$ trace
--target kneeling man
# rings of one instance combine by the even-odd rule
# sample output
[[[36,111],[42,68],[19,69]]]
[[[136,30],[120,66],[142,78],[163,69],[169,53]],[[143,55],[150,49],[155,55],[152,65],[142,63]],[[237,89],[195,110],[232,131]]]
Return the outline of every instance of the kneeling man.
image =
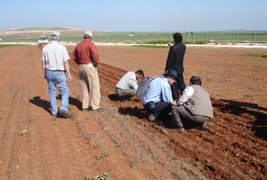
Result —
[[[159,116],[167,114],[171,111],[171,106],[173,102],[172,93],[170,85],[174,83],[178,77],[178,74],[176,70],[171,69],[162,77],[158,77],[152,80],[142,100],[145,110],[149,112],[150,114],[148,118],[148,120],[152,121],[156,121]]]
[[[178,127],[178,132],[182,134],[184,133],[184,129],[183,124],[181,120],[182,117],[185,122],[192,122],[199,126],[201,130],[205,129],[204,123],[213,117],[213,110],[210,98],[208,92],[201,87],[201,81],[200,77],[196,76],[192,76],[190,79],[190,86],[189,86],[185,89],[181,98],[175,103],[173,103],[172,110],[173,121]]]
[[[125,74],[119,81],[116,86],[115,92],[116,90],[116,95],[122,100],[128,100],[137,93],[136,92],[138,85],[137,81],[142,79],[144,76],[144,72],[141,70],[139,70],[135,72],[135,73],[130,71]]]

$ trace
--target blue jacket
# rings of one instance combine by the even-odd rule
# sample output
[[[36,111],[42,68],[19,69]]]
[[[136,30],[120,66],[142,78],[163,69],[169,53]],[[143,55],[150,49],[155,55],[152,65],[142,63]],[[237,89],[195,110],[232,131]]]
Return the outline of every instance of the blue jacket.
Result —
[[[155,79],[150,83],[150,84],[146,93],[142,100],[143,105],[147,103],[152,101],[155,102],[165,102],[172,103],[173,101],[172,95],[171,88],[166,78],[167,77],[159,77]]]

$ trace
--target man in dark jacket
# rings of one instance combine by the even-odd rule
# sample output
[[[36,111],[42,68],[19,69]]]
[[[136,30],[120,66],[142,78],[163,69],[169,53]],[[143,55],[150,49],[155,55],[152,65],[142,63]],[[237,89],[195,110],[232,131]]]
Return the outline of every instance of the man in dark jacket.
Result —
[[[184,55],[186,50],[186,46],[185,45],[181,43],[183,39],[182,38],[182,34],[178,33],[173,34],[174,44],[172,47],[169,43],[170,49],[168,55],[167,61],[166,62],[165,73],[169,71],[167,70],[173,69],[177,71],[178,73],[178,77],[176,83],[174,83],[171,87],[174,101],[175,99],[176,101],[179,97],[178,90],[180,91],[180,94],[182,94],[186,86],[183,77],[183,73],[184,69],[183,64]]]

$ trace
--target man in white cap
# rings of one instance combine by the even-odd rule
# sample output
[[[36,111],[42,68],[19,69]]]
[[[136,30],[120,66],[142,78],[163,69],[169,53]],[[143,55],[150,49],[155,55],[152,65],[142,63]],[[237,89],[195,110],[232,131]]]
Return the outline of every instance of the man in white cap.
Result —
[[[99,58],[98,51],[95,45],[92,41],[93,33],[90,31],[86,31],[84,34],[84,39],[82,42],[78,43],[73,52],[73,58],[75,61],[79,66],[80,81],[82,89],[82,107],[83,111],[91,110],[94,111],[98,111],[103,109],[101,108],[100,107],[100,87],[97,66],[99,62]]]
[[[52,42],[44,47],[42,50],[42,58],[41,56],[43,67],[44,77],[45,77],[48,83],[49,95],[51,108],[51,112],[52,116],[57,116],[57,114],[59,114],[64,117],[66,118],[70,118],[72,117],[70,113],[68,112],[69,98],[69,93],[67,84],[66,80],[65,71],[67,72],[67,81],[71,81],[72,78],[70,72],[69,64],[68,60],[70,59],[69,55],[66,49],[63,45],[59,44],[60,37],[60,32],[56,31],[52,32],[51,37]],[[56,87],[58,86],[61,94],[62,100],[61,107],[60,105],[59,111],[56,102]]]

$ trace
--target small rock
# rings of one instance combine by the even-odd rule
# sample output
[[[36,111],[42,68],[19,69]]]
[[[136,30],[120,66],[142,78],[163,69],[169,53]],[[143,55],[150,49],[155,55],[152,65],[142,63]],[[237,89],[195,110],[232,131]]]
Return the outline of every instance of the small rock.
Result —
[[[24,131],[21,131],[20,135],[23,136],[27,136],[27,130],[22,130]]]

